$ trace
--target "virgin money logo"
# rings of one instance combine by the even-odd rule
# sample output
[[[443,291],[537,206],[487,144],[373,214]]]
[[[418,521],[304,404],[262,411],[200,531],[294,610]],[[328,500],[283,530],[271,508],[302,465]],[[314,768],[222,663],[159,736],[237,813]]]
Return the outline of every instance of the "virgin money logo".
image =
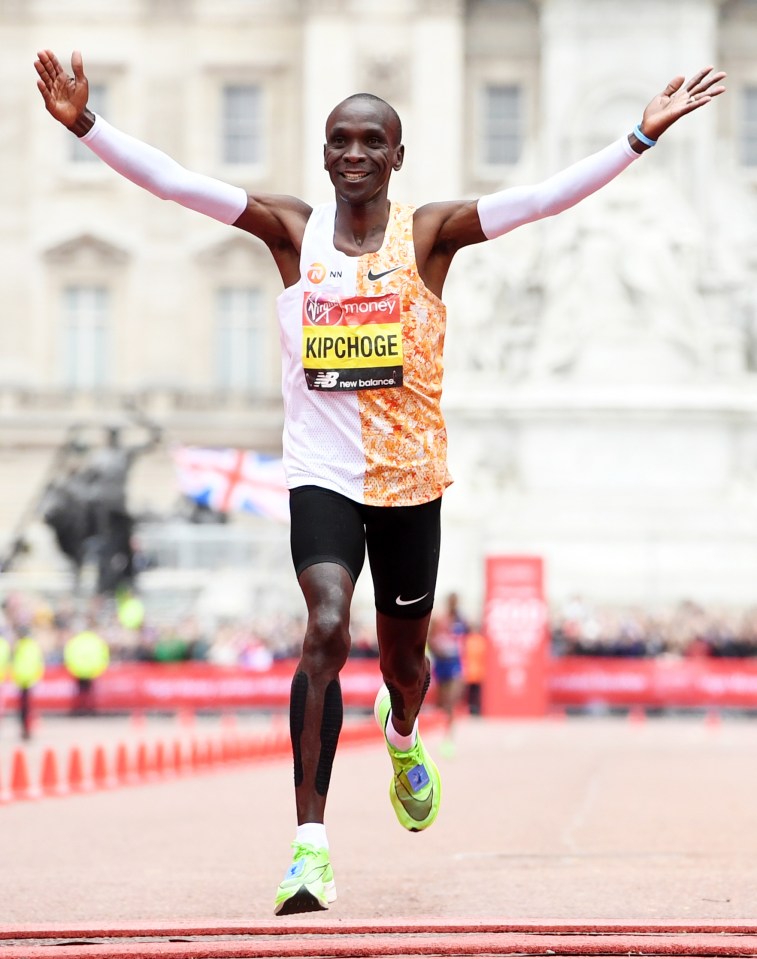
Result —
[[[337,298],[320,295],[311,294],[304,303],[304,312],[307,323],[316,326],[332,326],[339,325],[342,319],[343,313],[341,301]]]
[[[307,277],[309,281],[315,284],[319,284],[322,283],[326,276],[327,272],[326,267],[322,264],[317,262],[311,264],[307,271]]]

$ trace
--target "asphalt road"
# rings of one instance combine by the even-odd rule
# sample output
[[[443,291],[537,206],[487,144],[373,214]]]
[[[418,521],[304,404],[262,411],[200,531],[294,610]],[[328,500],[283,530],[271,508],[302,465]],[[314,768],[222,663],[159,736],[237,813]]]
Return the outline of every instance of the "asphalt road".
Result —
[[[313,916],[311,921],[346,922],[426,917],[495,917],[501,921],[757,924],[757,727],[753,720],[727,720],[714,726],[700,718],[650,720],[641,724],[618,718],[570,718],[530,722],[465,720],[458,725],[455,758],[437,757],[445,786],[442,809],[435,825],[423,834],[407,834],[395,821],[387,796],[390,768],[377,732],[376,744],[339,748],[326,817],[339,900],[327,912]],[[287,865],[295,828],[291,760],[280,759],[135,786],[0,806],[0,924],[211,921],[215,923],[271,920],[275,889]],[[150,719],[143,728],[124,720],[43,720],[29,754],[33,763],[47,744],[62,751],[76,741],[86,750],[96,744],[174,735],[180,726],[174,719]],[[19,743],[8,716],[0,726],[0,769],[6,778],[10,756]],[[179,730],[186,738],[217,729],[218,719]],[[439,733],[430,733],[426,742],[438,754]],[[259,727],[262,719],[246,719],[239,723]]]

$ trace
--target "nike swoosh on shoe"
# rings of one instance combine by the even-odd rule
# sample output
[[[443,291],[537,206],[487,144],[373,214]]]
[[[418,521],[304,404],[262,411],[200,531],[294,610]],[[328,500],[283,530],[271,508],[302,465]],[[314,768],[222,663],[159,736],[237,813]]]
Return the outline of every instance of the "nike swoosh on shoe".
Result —
[[[410,817],[417,822],[421,822],[427,818],[431,810],[433,802],[433,788],[429,791],[429,795],[424,800],[419,800],[409,794],[403,785],[395,779],[395,790],[397,797],[405,810]]]

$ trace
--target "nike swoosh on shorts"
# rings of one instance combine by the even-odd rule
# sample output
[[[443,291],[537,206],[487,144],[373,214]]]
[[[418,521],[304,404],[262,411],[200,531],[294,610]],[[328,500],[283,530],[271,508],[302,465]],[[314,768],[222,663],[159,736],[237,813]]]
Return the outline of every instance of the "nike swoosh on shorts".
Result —
[[[403,606],[407,605],[411,605],[421,601],[428,595],[428,591],[421,596],[410,600],[403,600],[400,593],[397,597],[395,601],[397,605]]]

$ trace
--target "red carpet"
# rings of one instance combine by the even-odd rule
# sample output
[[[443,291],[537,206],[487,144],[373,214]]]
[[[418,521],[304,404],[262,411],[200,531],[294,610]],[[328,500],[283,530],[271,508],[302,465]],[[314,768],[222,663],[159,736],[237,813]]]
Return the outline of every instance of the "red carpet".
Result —
[[[613,923],[580,925],[432,919],[389,922],[335,923],[326,915],[319,914],[307,920],[300,918],[253,924],[231,923],[153,924],[125,923],[93,926],[56,924],[43,927],[0,926],[0,959],[107,959],[121,957],[132,959],[244,959],[248,957],[499,956],[577,956],[606,957],[639,956],[733,957],[757,955],[757,927],[707,924],[688,926],[676,924],[644,927]]]

